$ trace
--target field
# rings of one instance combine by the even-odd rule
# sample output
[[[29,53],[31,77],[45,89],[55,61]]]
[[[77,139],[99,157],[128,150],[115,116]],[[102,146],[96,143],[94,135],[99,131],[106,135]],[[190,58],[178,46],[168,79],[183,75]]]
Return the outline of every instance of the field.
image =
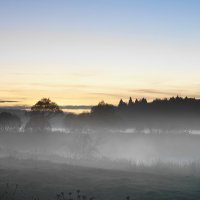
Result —
[[[200,161],[199,151],[200,135],[150,135],[140,134],[136,135],[128,134],[119,134],[115,133],[111,134],[86,135],[78,134],[60,134],[56,133],[40,134],[10,134],[0,134],[0,200],[67,200],[72,199],[72,197],[68,197],[68,193],[73,192],[73,199],[82,200],[82,195],[87,195],[88,200],[90,196],[100,200],[128,200],[127,195],[130,199],[149,200],[162,200],[166,199],[183,200],[196,200],[200,199]],[[76,190],[81,190],[81,198],[77,198]],[[58,196],[62,191],[66,197]],[[141,160],[143,163],[136,162]],[[16,190],[16,184],[18,185]]]
[[[177,174],[170,172],[163,173],[155,170],[136,171],[109,170],[94,168],[75,166],[64,164],[58,164],[45,161],[23,160],[19,160],[12,158],[2,158],[0,161],[0,187],[1,195],[7,191],[8,191],[8,195],[0,198],[3,199],[48,199],[48,200],[55,199],[59,199],[56,194],[63,192],[66,194],[71,191],[76,197],[76,190],[79,189],[89,197],[95,197],[95,199],[104,200],[124,200],[128,195],[133,199],[155,200],[157,199],[161,200],[168,199],[184,200],[200,199],[200,176]],[[17,183],[18,184],[18,188],[13,198],[13,195],[15,189]]]

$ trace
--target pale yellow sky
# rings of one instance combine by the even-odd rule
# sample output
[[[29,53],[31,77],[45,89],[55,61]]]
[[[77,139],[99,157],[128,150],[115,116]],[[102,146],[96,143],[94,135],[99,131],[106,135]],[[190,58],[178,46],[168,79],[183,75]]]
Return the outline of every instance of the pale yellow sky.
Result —
[[[200,85],[198,82],[198,74],[185,74],[180,73],[179,75],[167,72],[163,74],[157,74],[156,72],[140,73],[113,73],[112,70],[107,70],[107,72],[103,71],[90,72],[90,75],[86,72],[78,73],[61,73],[57,72],[53,73],[52,72],[40,73],[4,73],[4,75],[1,79],[1,86],[0,95],[2,100],[16,100],[20,102],[16,103],[8,103],[11,105],[31,105],[41,98],[44,97],[49,97],[60,105],[93,105],[98,103],[99,101],[104,100],[107,102],[117,104],[120,98],[127,100],[131,95],[134,98],[140,98],[145,97],[150,100],[153,98],[160,98],[180,95],[185,96],[185,95],[198,97]]]
[[[149,100],[179,95],[200,98],[200,33],[199,22],[200,16],[198,6],[181,1],[177,5],[172,1],[161,1],[153,4],[148,1],[110,1],[105,4],[100,1],[87,1],[83,4],[81,0],[77,5],[72,1],[63,1],[59,4],[52,1],[47,4],[43,1],[22,1],[19,5],[16,0],[11,3],[0,2],[0,20],[1,24],[0,37],[0,101],[19,101],[10,103],[1,103],[1,105],[31,105],[43,97],[49,97],[60,105],[93,105],[104,99],[108,103],[117,104],[120,99],[128,100],[131,95],[133,99],[145,97]],[[157,8],[152,7],[155,4]]]

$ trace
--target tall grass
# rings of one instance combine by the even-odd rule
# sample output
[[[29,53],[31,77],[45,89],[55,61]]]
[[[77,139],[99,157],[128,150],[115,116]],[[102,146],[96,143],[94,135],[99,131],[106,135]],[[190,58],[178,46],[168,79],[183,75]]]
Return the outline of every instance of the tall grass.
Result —
[[[6,183],[4,188],[3,191],[0,191],[0,200],[19,200],[17,199],[26,200],[42,200],[39,196],[35,195],[32,195],[34,196],[28,198],[25,191],[23,189],[20,185],[16,184],[14,186],[9,184],[10,183]],[[92,200],[99,199],[89,195],[88,195],[80,191],[80,189],[78,189],[73,192],[67,192],[69,193],[61,192],[60,192],[56,194],[54,199],[57,200]],[[125,196],[124,200],[131,200],[130,196]]]

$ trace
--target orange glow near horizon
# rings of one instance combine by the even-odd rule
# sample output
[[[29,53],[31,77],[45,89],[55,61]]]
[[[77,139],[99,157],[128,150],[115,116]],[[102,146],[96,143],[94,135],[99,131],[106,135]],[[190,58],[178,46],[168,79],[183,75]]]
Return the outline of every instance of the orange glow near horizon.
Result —
[[[0,14],[2,21],[0,35],[0,100],[17,101],[12,103],[0,103],[0,106],[32,105],[43,97],[48,97],[60,105],[95,105],[102,100],[116,105],[121,98],[128,102],[129,97],[136,98],[145,98],[149,101],[155,98],[168,98],[175,95],[200,98],[200,58],[199,54],[200,50],[199,34],[200,30],[197,25],[199,21],[199,7],[192,4],[194,11],[192,16],[188,11],[188,5],[181,11],[178,4],[166,1],[155,3],[161,7],[152,11],[152,2],[147,1],[145,5],[139,1],[129,1],[130,5],[120,1],[120,6],[114,5],[117,1],[108,2],[106,7],[101,1],[88,1],[80,4],[73,1],[62,1],[62,3],[37,1],[21,1],[24,3],[1,1],[2,6]],[[177,12],[171,13],[171,7],[176,8]]]
[[[198,84],[199,78],[197,73],[179,74],[177,72],[173,73],[167,72],[162,74],[160,71],[156,71],[150,70],[133,72],[130,68],[129,73],[126,71],[118,71],[108,68],[107,71],[95,70],[93,69],[76,73],[72,70],[68,72],[64,70],[60,72],[55,71],[55,73],[48,71],[34,72],[30,73],[26,72],[4,72],[1,79],[0,92],[0,100],[15,101],[18,102],[6,103],[1,103],[1,106],[8,106],[25,105],[30,106],[36,103],[40,99],[44,97],[49,98],[60,105],[94,105],[103,100],[108,103],[117,104],[121,98],[128,102],[130,95],[133,99],[145,97],[149,101],[155,98],[168,98],[172,96],[185,96],[200,98],[199,88],[200,90],[200,85]],[[52,69],[56,69],[55,65]]]

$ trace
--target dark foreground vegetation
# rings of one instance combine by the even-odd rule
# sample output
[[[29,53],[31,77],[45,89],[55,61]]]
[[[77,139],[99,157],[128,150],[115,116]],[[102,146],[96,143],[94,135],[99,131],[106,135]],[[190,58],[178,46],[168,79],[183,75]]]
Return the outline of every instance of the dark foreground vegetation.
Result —
[[[59,164],[30,160],[22,161],[11,159],[0,160],[0,187],[1,199],[14,199],[12,200],[25,199],[29,200],[36,199],[44,200],[42,199],[54,200],[59,199],[89,199],[94,197],[99,200],[121,200],[130,199],[153,200],[167,200],[171,199],[182,200],[195,200],[200,198],[200,179],[199,174],[195,175],[187,174],[178,174],[166,169],[161,167],[159,168],[162,170],[151,170],[153,167],[147,167],[142,170],[138,171],[136,169],[131,171],[107,170]],[[77,193],[80,189],[80,198]],[[162,173],[164,169],[166,173]]]
[[[13,186],[8,183],[6,183],[4,191],[0,192],[0,199],[3,200],[13,200],[21,198],[26,199],[26,192],[23,191],[23,187],[22,189],[18,184],[16,184]],[[92,200],[96,198],[92,197],[89,197],[83,193],[83,195],[79,189],[75,191],[77,192],[69,192],[66,194],[63,192],[57,193],[55,199],[58,200]],[[40,199],[39,196],[36,195],[31,198],[33,200],[38,200]],[[128,195],[126,199],[130,199],[130,197]],[[1,189],[3,189],[2,187]]]

